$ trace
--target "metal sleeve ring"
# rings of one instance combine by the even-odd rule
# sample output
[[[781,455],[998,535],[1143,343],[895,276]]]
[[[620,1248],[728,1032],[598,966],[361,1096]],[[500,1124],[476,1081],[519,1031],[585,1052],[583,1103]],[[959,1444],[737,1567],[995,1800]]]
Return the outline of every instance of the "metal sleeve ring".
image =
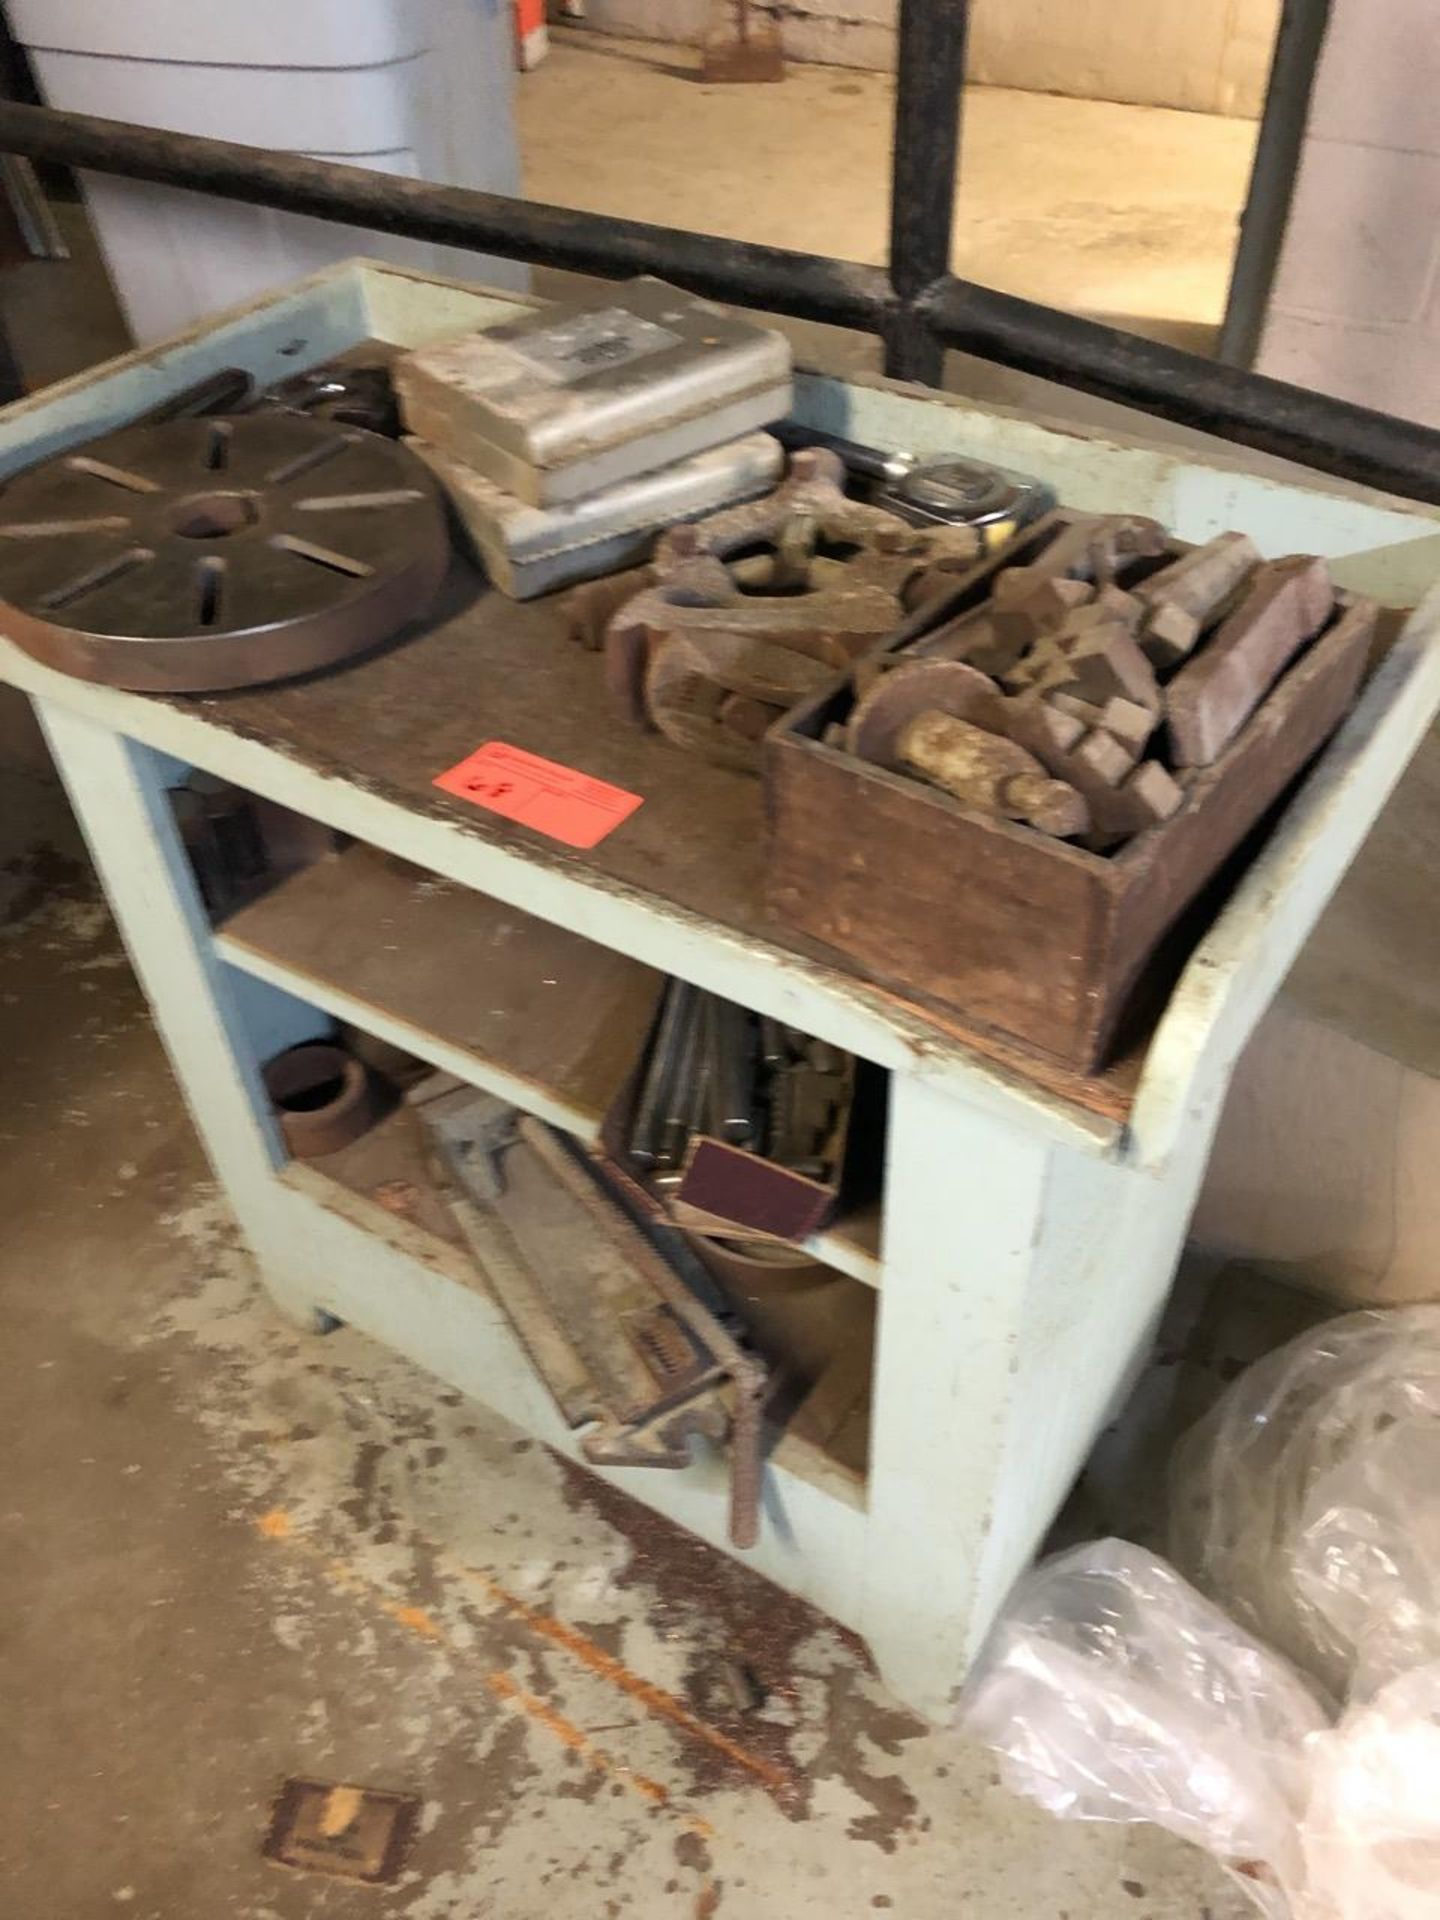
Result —
[[[293,1157],[305,1159],[320,1157],[339,1150],[364,1134],[376,1118],[377,1096],[366,1066],[342,1048],[328,1043],[314,1042],[294,1046],[265,1063],[263,1078],[285,1142]],[[319,1105],[307,1103],[319,1092],[334,1083],[336,1091]]]

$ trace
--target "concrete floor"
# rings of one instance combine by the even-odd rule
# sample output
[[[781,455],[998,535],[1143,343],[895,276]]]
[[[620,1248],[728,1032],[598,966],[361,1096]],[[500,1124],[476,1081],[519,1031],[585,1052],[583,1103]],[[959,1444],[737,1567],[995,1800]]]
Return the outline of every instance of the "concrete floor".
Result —
[[[888,225],[888,171],[894,89],[891,76],[815,66],[793,66],[779,86],[705,86],[695,81],[695,50],[561,32],[547,61],[519,82],[517,97],[526,193],[538,200],[873,263],[884,258]],[[979,87],[966,90],[953,267],[987,285],[1206,350],[1221,317],[1256,132],[1255,121]]]
[[[0,1701],[0,1908],[9,1920],[278,1920],[366,1914],[425,1920],[795,1919],[893,1910],[911,1920],[1030,1920],[1236,1920],[1248,1908],[1206,1859],[1153,1830],[1058,1825],[1001,1789],[989,1756],[896,1710],[853,1642],[821,1618],[619,1499],[357,1335],[301,1336],[269,1307],[211,1183],[105,908],[44,787],[15,773],[0,776],[4,818],[48,835],[11,860],[0,890],[0,1047],[7,1104],[0,1122],[0,1295],[7,1315],[0,1394]],[[291,1774],[374,1784],[422,1794],[423,1829],[402,1882],[387,1890],[357,1889],[266,1864],[259,1852],[272,1793]],[[733,1660],[754,1671],[764,1701],[739,1710],[725,1680]]]

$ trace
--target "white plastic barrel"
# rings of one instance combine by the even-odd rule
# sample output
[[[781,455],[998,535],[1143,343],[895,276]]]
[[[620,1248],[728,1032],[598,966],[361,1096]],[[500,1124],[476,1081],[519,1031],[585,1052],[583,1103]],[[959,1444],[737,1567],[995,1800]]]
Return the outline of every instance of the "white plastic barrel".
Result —
[[[28,50],[40,92],[55,107],[449,183],[514,194],[519,174],[513,115],[514,64],[507,0],[246,0],[5,0],[11,31]],[[99,242],[134,336],[142,344],[348,254],[362,253],[511,288],[526,285],[526,269],[504,261],[168,188],[87,173],[82,180]]]

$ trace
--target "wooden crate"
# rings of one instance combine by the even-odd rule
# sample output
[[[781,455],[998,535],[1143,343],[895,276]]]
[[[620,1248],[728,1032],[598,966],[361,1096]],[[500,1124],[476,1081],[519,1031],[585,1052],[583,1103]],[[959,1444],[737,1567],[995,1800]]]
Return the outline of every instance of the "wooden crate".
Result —
[[[1373,603],[1340,594],[1329,626],[1298,658],[1220,759],[1188,780],[1184,805],[1175,815],[1105,856],[973,811],[937,788],[866,762],[821,741],[827,724],[847,718],[856,694],[849,674],[796,710],[766,737],[764,766],[768,846],[766,901],[773,918],[842,957],[864,977],[922,1003],[937,1005],[1088,1072],[1101,1065],[1128,1009],[1144,998],[1147,969],[1167,935],[1327,739],[1355,697],[1369,654],[1377,612]]]

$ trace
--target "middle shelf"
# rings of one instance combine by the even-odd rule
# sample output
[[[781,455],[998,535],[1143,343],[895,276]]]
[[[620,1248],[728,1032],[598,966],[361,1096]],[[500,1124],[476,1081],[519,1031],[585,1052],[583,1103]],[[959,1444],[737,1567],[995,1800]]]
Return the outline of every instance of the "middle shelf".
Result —
[[[431,1063],[588,1142],[597,1140],[614,1094],[645,1047],[662,981],[656,971],[583,937],[357,843],[301,869],[226,918],[216,932],[216,950],[225,961]],[[881,1205],[876,1199],[811,1236],[806,1247],[837,1270],[872,1287],[881,1284]]]

